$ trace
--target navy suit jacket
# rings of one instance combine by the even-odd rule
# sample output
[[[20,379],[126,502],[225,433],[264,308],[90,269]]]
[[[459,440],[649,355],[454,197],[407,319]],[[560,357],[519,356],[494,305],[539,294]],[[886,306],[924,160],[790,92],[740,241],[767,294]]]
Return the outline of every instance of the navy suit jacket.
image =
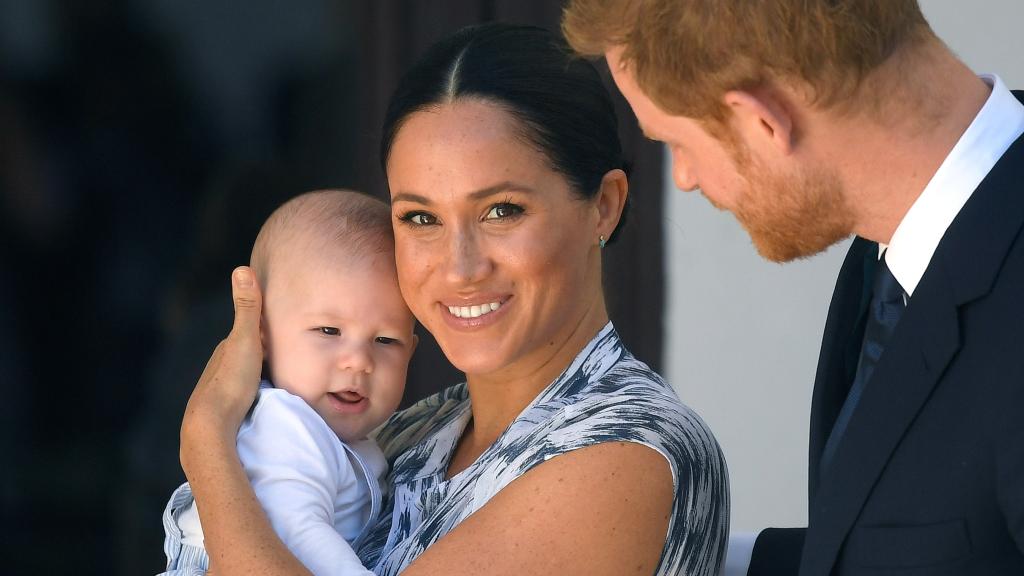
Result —
[[[757,538],[749,575],[995,575],[1024,574],[1024,136],[1013,144],[969,199],[943,237],[869,383],[827,470],[819,470],[821,453],[853,379],[864,328],[863,316],[878,248],[874,242],[855,238],[840,273],[827,318],[812,400],[809,455],[809,524],[807,529],[767,529]]]

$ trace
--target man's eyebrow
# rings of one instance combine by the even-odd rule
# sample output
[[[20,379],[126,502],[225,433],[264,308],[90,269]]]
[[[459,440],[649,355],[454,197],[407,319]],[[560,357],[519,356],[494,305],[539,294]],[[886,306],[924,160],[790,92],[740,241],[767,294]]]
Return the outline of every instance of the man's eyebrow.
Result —
[[[503,192],[514,191],[529,193],[536,192],[531,187],[511,181],[505,181],[472,192],[467,196],[472,200],[480,200]],[[404,201],[418,203],[426,205],[431,205],[432,201],[426,196],[412,192],[399,192],[391,198],[392,203],[400,202]]]

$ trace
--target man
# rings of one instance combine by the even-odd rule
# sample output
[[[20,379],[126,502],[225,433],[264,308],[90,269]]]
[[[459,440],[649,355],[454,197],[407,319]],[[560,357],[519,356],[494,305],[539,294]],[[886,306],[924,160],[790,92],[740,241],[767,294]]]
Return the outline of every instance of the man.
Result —
[[[1024,93],[1011,93],[997,76],[976,76],[935,37],[914,0],[572,0],[562,25],[573,48],[586,55],[605,55],[614,78],[649,137],[666,142],[672,152],[674,180],[681,190],[699,189],[716,206],[734,213],[764,258],[780,262],[811,255],[852,234],[857,235],[841,270],[828,315],[812,400],[809,460],[809,524],[807,530],[766,530],[758,536],[748,574],[1024,574],[1024,262]]]

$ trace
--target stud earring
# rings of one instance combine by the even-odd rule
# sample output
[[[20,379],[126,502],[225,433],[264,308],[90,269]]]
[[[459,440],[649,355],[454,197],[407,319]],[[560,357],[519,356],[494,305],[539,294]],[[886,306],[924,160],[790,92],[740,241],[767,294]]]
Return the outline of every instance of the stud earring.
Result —
[[[607,241],[604,235],[600,235],[599,238],[599,247],[603,249],[607,245]]]

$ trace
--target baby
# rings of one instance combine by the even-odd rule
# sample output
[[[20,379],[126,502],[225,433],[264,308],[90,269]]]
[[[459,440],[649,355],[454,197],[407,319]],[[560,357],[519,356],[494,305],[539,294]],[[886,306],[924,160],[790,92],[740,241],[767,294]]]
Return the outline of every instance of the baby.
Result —
[[[385,203],[360,193],[341,191],[319,191],[298,196],[277,209],[262,227],[253,249],[251,263],[264,292],[262,332],[266,363],[258,399],[236,437],[239,456],[255,492],[279,537],[313,574],[369,574],[353,552],[377,517],[381,506],[380,483],[388,465],[378,447],[366,435],[394,413],[403,394],[408,362],[415,347],[414,320],[398,289],[390,213]],[[180,576],[203,573],[209,565],[196,506],[187,482],[173,494],[164,514],[167,573]]]

